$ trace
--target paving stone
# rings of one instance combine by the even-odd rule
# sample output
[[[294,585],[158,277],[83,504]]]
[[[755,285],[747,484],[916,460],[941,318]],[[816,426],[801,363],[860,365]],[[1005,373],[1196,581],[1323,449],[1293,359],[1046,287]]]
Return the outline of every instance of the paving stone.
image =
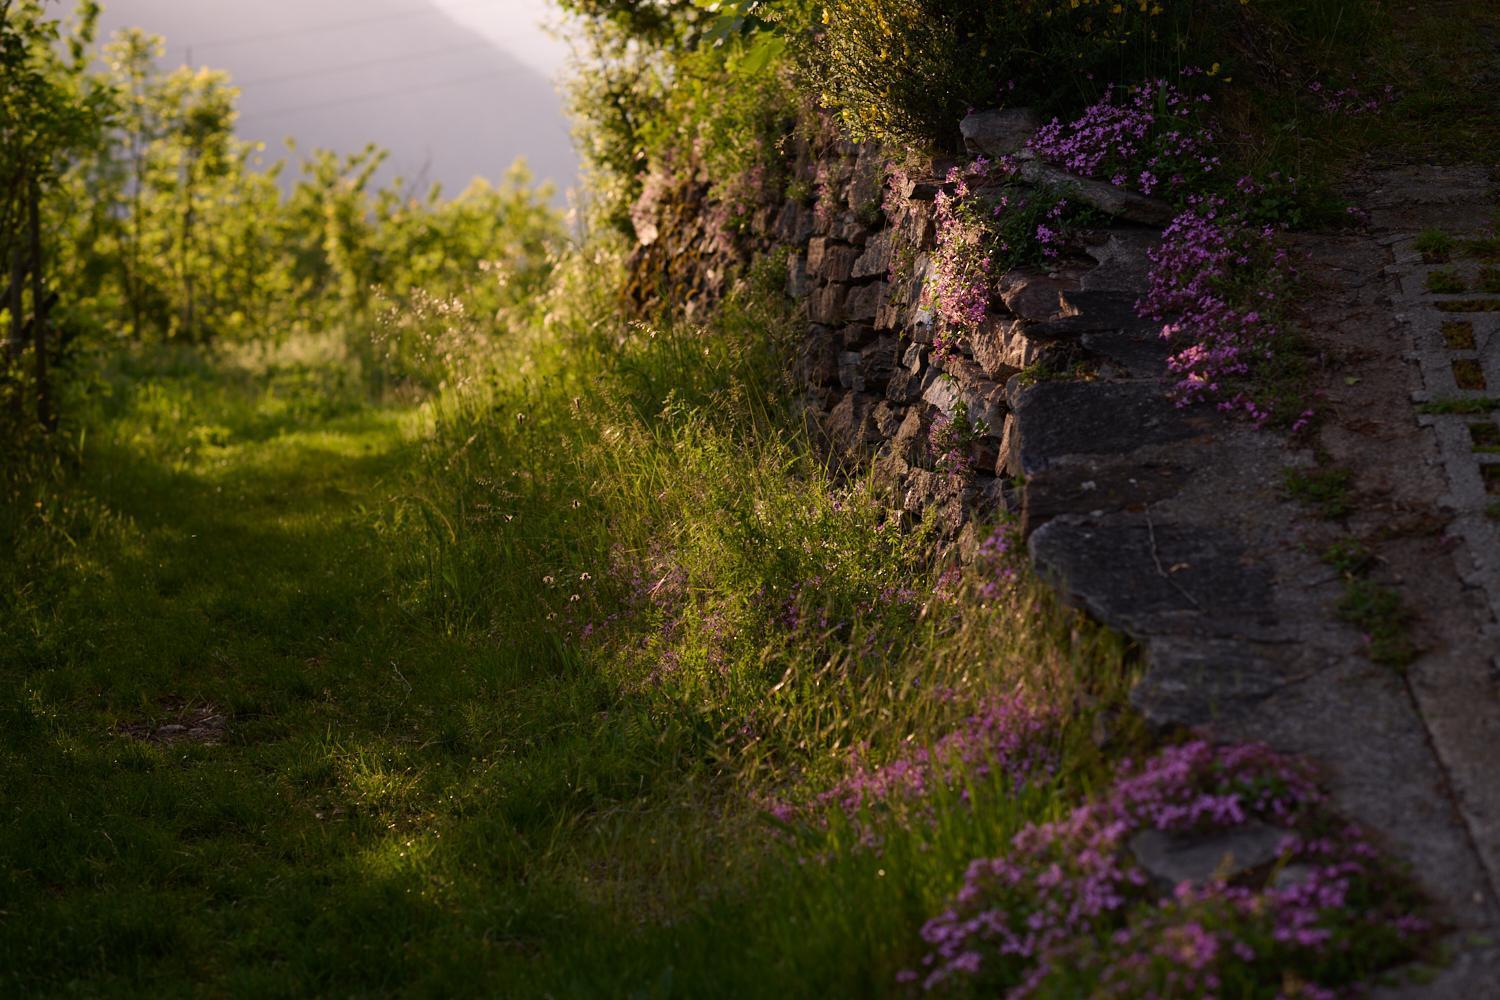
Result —
[[[847,286],[836,284],[828,284],[812,291],[808,299],[808,317],[814,323],[836,325],[844,320],[844,305],[848,292]]]
[[[1241,640],[1221,640],[1167,635],[1152,637],[1147,643],[1147,669],[1130,694],[1131,704],[1149,724],[1161,729],[1203,727],[1241,716],[1295,678],[1286,665],[1250,648]]]
[[[1030,335],[1030,327],[1024,321],[992,316],[969,338],[976,361],[996,380],[1005,379],[1036,362],[1041,356],[1044,349],[1043,340]]]
[[[882,280],[867,284],[852,287],[847,294],[844,306],[845,317],[849,322],[874,324],[880,306],[888,293],[888,287]]]
[[[1084,290],[1080,288],[1065,288],[1058,292],[1064,316],[1077,320],[1086,320],[1096,329],[1140,330],[1153,328],[1156,324],[1139,316],[1136,309],[1138,294],[1116,291]]]
[[[856,352],[841,352],[838,356],[838,380],[842,387],[858,392],[862,392],[866,389],[862,366],[862,356]]]
[[[863,252],[852,265],[850,276],[856,280],[870,277],[886,277],[890,267],[892,256],[892,237],[890,231],[886,230],[869,239]]]
[[[1134,511],[1173,495],[1181,489],[1189,473],[1183,465],[1167,462],[1124,463],[1107,460],[1061,465],[1039,472],[1027,481],[1022,507],[1021,528],[1025,537],[1052,518],[1069,514],[1088,515],[1095,511]]]
[[[870,234],[872,227],[853,212],[847,211],[835,215],[829,224],[828,234],[837,240],[857,246],[863,246]]]
[[[1011,402],[1020,424],[1017,464],[1011,474],[1031,476],[1067,456],[1104,454],[1123,455],[1147,445],[1159,444],[1190,438],[1195,432],[1185,415],[1166,398],[1159,383],[1114,383],[1067,381],[1045,381],[1015,390]]]
[[[1141,229],[1110,230],[1105,232],[1103,241],[1085,246],[1085,252],[1097,261],[1097,266],[1083,275],[1080,280],[1080,287],[1086,290],[1124,292],[1139,298],[1149,286],[1152,266],[1148,253],[1160,245],[1161,233],[1153,229]]]
[[[793,254],[788,257],[788,275],[786,287],[786,293],[790,298],[797,299],[805,298],[811,292],[811,282],[807,266],[807,258],[805,254]]]
[[[1033,532],[1028,544],[1033,562],[1043,577],[1073,603],[1086,609],[1097,620],[1140,637],[1177,633],[1185,629],[1204,637],[1231,638],[1264,631],[1274,623],[1271,606],[1271,573],[1246,559],[1243,547],[1231,534],[1214,528],[1176,523],[1157,524],[1148,514],[1115,514],[1096,517],[1065,516],[1053,519]]]
[[[1174,348],[1160,336],[1157,328],[1153,327],[1085,332],[1079,337],[1083,346],[1093,356],[1107,360],[1119,366],[1132,377],[1154,377],[1165,371],[1167,360],[1174,352]]]
[[[885,183],[886,159],[879,145],[874,143],[864,143],[860,147],[851,172],[847,192],[847,204],[850,210],[857,214],[864,212],[872,205],[878,206],[881,202]]]
[[[884,392],[897,368],[898,340],[892,336],[883,336],[864,346],[860,352],[860,366],[866,390],[876,392]]]
[[[825,240],[823,253],[817,258],[816,266],[810,265],[810,271],[814,277],[820,277],[830,281],[844,282],[850,279],[855,263],[862,254],[860,248]]]
[[[1148,874],[1158,889],[1168,892],[1183,882],[1199,885],[1218,880],[1229,882],[1270,865],[1279,856],[1282,843],[1291,835],[1289,831],[1257,821],[1251,821],[1239,826],[1202,833],[1179,833],[1148,829],[1140,831],[1130,838],[1128,845],[1135,860]]]

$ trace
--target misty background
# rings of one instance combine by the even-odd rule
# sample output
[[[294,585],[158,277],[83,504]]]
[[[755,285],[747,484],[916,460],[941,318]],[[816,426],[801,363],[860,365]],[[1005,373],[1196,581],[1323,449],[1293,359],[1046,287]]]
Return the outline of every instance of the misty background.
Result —
[[[283,140],[293,136],[303,151],[318,147],[354,153],[371,141],[391,152],[380,180],[399,176],[414,184],[441,183],[447,195],[458,195],[475,176],[497,180],[518,156],[524,157],[537,179],[554,181],[561,194],[576,184],[578,166],[556,84],[568,47],[542,28],[557,12],[544,0],[105,0],[100,40],[122,27],[135,26],[166,37],[165,70],[188,64],[228,70],[241,92],[238,135],[266,143],[268,160],[286,155]]]

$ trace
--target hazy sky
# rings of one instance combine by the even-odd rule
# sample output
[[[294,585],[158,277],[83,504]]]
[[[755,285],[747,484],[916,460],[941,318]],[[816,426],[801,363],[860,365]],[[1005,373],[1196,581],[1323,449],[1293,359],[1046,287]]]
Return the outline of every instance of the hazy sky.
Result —
[[[551,78],[555,76],[567,54],[567,46],[543,28],[556,19],[556,8],[547,0],[433,0],[434,4],[456,21],[476,31],[512,55]]]
[[[566,188],[575,182],[577,166],[555,81],[567,47],[543,31],[542,22],[555,14],[549,0],[105,0],[104,31],[134,24],[167,38],[167,66],[187,61],[229,70],[242,92],[240,134],[266,143],[272,155],[280,155],[282,138],[293,135],[303,148],[324,147],[353,152],[371,140],[392,151],[388,176],[440,181],[454,194],[476,176],[498,177],[517,156],[524,156],[536,174]]]

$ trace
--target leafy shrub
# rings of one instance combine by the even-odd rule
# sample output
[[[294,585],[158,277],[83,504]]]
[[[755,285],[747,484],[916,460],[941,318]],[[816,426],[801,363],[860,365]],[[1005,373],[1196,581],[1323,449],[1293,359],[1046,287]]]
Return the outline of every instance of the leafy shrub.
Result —
[[[1096,96],[1106,79],[1140,79],[1164,63],[1186,36],[1195,5],[1181,0],[1114,2],[1107,0],[1030,0],[977,4],[962,0],[833,0],[824,8],[823,23],[803,52],[801,62],[827,107],[836,111],[853,138],[890,141],[903,146],[952,145],[960,119],[970,109],[1009,101],[1056,107]]]
[[[724,208],[720,229],[738,230],[751,200],[783,189],[788,180],[781,168],[783,142],[797,116],[800,99],[786,64],[782,32],[760,16],[773,14],[767,5],[747,0],[721,5],[649,5],[658,17],[620,16],[621,5],[588,1],[563,4],[580,16],[574,27],[589,57],[574,65],[569,85],[569,110],[579,125],[576,131],[595,202],[593,207],[600,223],[632,236],[628,209],[642,191],[642,175],[652,166],[699,174],[711,183]],[[777,20],[789,24],[805,20],[800,1],[778,7]]]

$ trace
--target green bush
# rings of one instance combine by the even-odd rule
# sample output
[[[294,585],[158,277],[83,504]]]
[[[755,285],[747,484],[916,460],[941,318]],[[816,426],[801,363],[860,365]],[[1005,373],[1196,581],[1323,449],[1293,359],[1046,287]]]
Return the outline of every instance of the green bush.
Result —
[[[1108,0],[1014,0],[1002,3],[973,3],[968,0],[829,0],[821,26],[801,52],[802,69],[815,82],[824,105],[838,114],[853,139],[878,139],[905,146],[950,145],[957,137],[957,124],[969,109],[1021,101],[1045,107],[1063,107],[1093,96],[1112,80],[1139,79],[1181,63],[1192,18],[1213,5],[1174,0],[1115,2]]]

